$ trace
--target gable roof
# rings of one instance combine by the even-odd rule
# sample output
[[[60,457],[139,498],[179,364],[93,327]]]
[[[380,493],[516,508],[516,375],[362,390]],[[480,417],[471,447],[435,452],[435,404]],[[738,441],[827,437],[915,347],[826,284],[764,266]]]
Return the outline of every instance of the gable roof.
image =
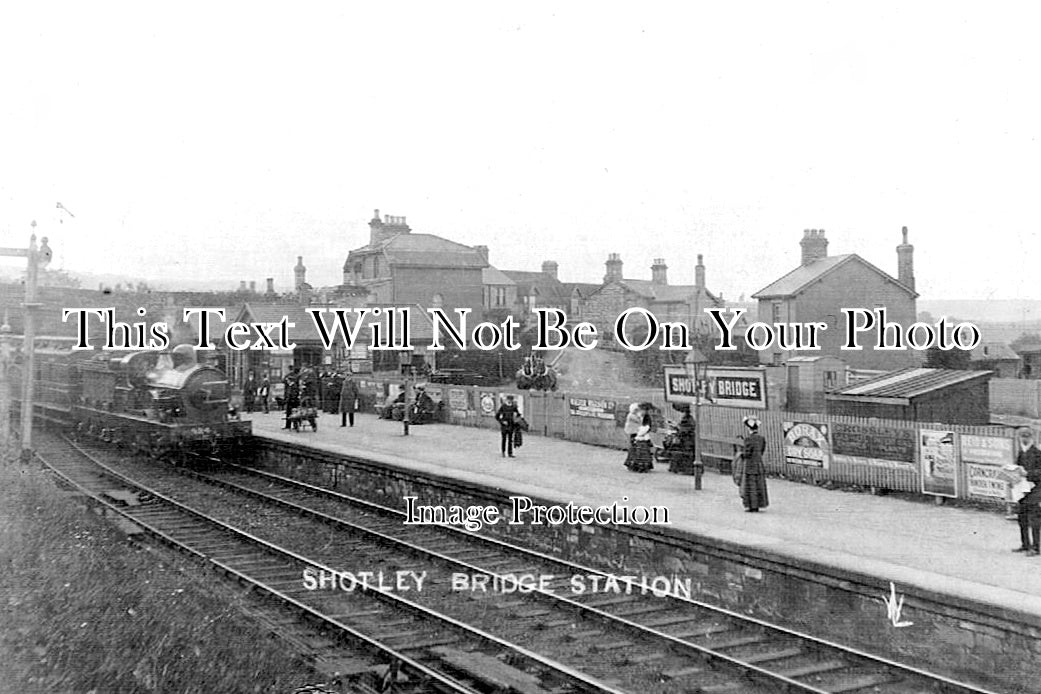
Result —
[[[350,257],[380,250],[391,265],[421,266],[426,267],[481,268],[488,266],[481,253],[474,248],[431,234],[411,233],[400,233],[378,244],[370,244],[350,251],[344,268],[349,269]]]
[[[571,282],[569,283],[563,283],[565,289],[570,296],[577,292],[578,296],[583,297],[587,297],[599,289],[603,285],[601,284]]]
[[[597,293],[605,288],[616,284],[654,303],[693,303],[696,294],[699,290],[696,285],[672,285],[656,283],[650,280],[623,279],[618,281],[606,283],[586,295],[587,297]],[[707,299],[703,308],[718,307],[723,307],[722,299],[706,289],[703,289],[701,299]]]
[[[570,300],[570,293],[559,280],[543,272],[531,271],[522,271],[504,270],[505,275],[516,283],[519,297],[528,296],[534,293],[543,301],[557,303],[565,303]]]
[[[913,298],[919,296],[916,292],[856,254],[844,254],[821,258],[807,265],[801,265],[766,287],[753,294],[752,298],[758,299],[796,296],[810,285],[851,262],[858,262],[904,290]]]
[[[502,271],[490,265],[482,269],[482,284],[487,285],[515,285],[514,281]]]
[[[1003,360],[1018,361],[1022,358],[1006,343],[1002,342],[985,342],[976,346],[970,353],[970,361],[996,361]]]

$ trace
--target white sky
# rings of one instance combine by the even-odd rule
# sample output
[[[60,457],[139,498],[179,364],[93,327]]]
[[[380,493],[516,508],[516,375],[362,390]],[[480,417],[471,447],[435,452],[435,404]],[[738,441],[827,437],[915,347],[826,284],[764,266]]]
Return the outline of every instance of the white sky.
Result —
[[[258,281],[273,275],[281,289],[288,289],[297,255],[303,254],[312,285],[337,284],[347,251],[366,242],[371,211],[407,216],[412,229],[491,248],[491,261],[500,268],[537,270],[544,259],[556,259],[563,280],[600,282],[608,252],[621,253],[627,277],[649,278],[652,258],[665,257],[672,283],[692,283],[696,253],[705,254],[709,287],[731,298],[752,293],[796,265],[803,228],[826,228],[832,253],[856,252],[894,275],[901,225],[909,226],[922,298],[1041,298],[1037,256],[1041,175],[1038,13],[1030,3],[629,3],[374,3],[24,3],[6,3],[0,19],[0,246],[25,245],[32,218],[50,238],[61,268],[147,277]],[[59,224],[58,200],[77,216]]]

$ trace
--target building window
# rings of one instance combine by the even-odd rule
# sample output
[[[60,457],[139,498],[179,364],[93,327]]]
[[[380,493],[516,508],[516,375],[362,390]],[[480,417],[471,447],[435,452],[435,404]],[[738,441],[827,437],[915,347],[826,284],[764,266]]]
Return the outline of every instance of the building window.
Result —
[[[380,267],[379,256],[373,256],[373,277],[376,278],[380,276]]]
[[[773,302],[772,307],[772,323],[781,323],[782,321],[781,312],[782,304],[779,302]]]
[[[825,390],[834,389],[837,385],[837,371],[825,371],[824,384]]]
[[[506,307],[507,291],[506,287],[494,287],[494,299],[493,306],[497,308]]]

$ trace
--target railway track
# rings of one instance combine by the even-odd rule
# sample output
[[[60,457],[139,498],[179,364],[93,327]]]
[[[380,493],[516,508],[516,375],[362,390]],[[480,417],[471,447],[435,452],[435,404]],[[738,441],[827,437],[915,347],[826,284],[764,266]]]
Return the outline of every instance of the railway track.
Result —
[[[199,478],[315,518],[436,562],[444,562],[470,574],[502,578],[524,574],[553,575],[557,577],[542,589],[531,590],[532,596],[576,611],[636,640],[655,641],[675,653],[695,656],[690,664],[660,667],[661,680],[696,691],[728,690],[727,684],[706,683],[705,661],[744,671],[753,681],[772,683],[772,691],[813,692],[917,692],[984,693],[990,690],[807,635],[698,601],[670,595],[648,595],[644,585],[620,579],[621,591],[573,593],[569,584],[571,576],[598,577],[605,586],[610,574],[452,527],[407,526],[402,523],[404,512],[277,475],[234,465],[224,465],[209,474],[192,473]]]
[[[308,593],[300,588],[304,568],[335,571],[288,549],[220,521],[110,467],[82,449],[57,445],[52,442],[40,445],[38,458],[63,480],[164,543],[189,554],[229,576],[252,587],[275,604],[288,609],[318,628],[316,633],[350,645],[348,657],[334,644],[316,650],[316,659],[349,661],[358,691],[414,693],[443,692],[470,694],[499,691],[514,691],[532,694],[583,694],[590,692],[621,694],[619,690],[544,657],[526,651],[420,605],[374,587],[359,586],[350,592]]]
[[[190,472],[197,479],[339,528],[365,541],[353,549],[380,556],[385,563],[399,565],[420,558],[425,566],[442,565],[472,576],[481,575],[502,581],[521,574],[554,575],[555,579],[510,605],[519,620],[541,618],[552,626],[545,632],[546,642],[553,642],[555,630],[569,627],[588,644],[576,667],[597,672],[612,682],[633,682],[624,670],[637,670],[654,681],[648,691],[745,691],[756,682],[763,691],[828,692],[984,692],[988,690],[822,640],[689,599],[651,595],[632,581],[619,580],[622,590],[611,593],[586,592],[575,596],[567,585],[571,576],[597,577],[606,583],[609,574],[450,527],[419,527],[402,525],[402,512],[297,481],[245,468],[223,465],[208,473]],[[568,612],[582,620],[576,632],[576,620],[560,617]],[[540,601],[540,607],[531,607],[531,598]],[[609,662],[610,668],[599,667],[599,661]],[[611,653],[626,652],[621,659]]]

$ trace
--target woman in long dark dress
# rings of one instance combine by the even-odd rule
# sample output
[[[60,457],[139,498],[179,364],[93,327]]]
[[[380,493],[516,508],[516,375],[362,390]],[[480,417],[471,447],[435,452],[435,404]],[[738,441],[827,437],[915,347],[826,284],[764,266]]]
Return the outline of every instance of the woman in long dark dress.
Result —
[[[766,447],[765,439],[759,432],[759,420],[751,417],[745,417],[744,424],[750,430],[745,438],[742,454],[742,467],[739,487],[742,501],[747,512],[757,512],[762,508],[766,508],[769,504],[766,480],[766,472],[762,457]]]

